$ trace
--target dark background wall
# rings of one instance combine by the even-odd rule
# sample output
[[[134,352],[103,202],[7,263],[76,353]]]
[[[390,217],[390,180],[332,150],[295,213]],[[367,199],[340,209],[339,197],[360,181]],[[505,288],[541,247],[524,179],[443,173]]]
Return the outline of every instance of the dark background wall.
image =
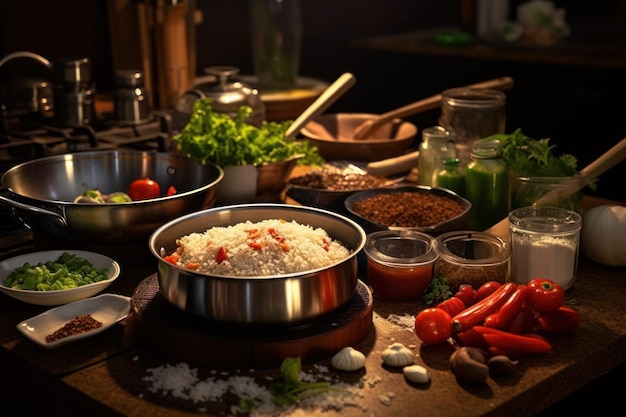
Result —
[[[532,138],[550,137],[557,151],[572,153],[579,158],[579,167],[585,166],[626,136],[626,68],[607,68],[591,64],[581,66],[464,58],[456,56],[437,56],[379,52],[353,47],[353,40],[364,37],[441,27],[461,24],[461,0],[302,0],[304,34],[300,74],[331,81],[347,70],[355,74],[358,83],[327,112],[346,111],[380,113],[441,92],[445,89],[506,75],[515,78],[515,88],[507,93],[507,131],[520,128]],[[92,60],[92,73],[99,92],[113,89],[113,68],[107,7],[107,0],[80,1],[72,0],[9,0],[0,2],[0,56],[22,50],[35,52],[51,60],[86,56]],[[197,74],[210,65],[231,65],[239,67],[243,75],[252,73],[246,0],[196,0],[198,9],[202,10],[203,20],[197,27]],[[556,5],[567,9],[574,37],[582,33],[597,35],[600,49],[602,40],[619,38],[626,42],[625,0],[594,2],[578,1],[555,1]],[[623,182],[626,177],[626,164],[622,164],[602,175],[597,194],[626,201],[626,193]],[[422,129],[437,123],[439,111],[433,110],[410,118]],[[522,1],[510,1],[510,15],[514,19],[515,7]]]

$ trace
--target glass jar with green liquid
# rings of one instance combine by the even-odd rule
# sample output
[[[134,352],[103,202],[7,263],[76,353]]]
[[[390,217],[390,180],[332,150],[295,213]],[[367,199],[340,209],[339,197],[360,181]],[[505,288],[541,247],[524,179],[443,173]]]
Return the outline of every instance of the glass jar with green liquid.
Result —
[[[485,230],[501,220],[507,217],[509,210],[508,200],[509,200],[508,168],[502,157],[502,147],[498,140],[478,140],[474,145],[471,154],[471,159],[465,172],[466,197],[472,204],[468,226],[470,230]]]
[[[465,173],[461,170],[460,161],[458,158],[450,158],[444,160],[436,175],[436,183],[438,187],[449,189],[455,192],[461,196],[465,197],[466,193],[465,180]]]

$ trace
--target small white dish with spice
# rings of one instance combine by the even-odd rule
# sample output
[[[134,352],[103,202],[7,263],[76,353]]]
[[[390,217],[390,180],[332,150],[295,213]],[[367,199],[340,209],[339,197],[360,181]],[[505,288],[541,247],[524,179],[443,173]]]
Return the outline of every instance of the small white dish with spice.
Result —
[[[46,348],[53,348],[101,333],[128,316],[131,306],[130,297],[114,294],[103,294],[98,296],[66,304],[52,309],[23,321],[16,326],[19,331],[32,341]]]

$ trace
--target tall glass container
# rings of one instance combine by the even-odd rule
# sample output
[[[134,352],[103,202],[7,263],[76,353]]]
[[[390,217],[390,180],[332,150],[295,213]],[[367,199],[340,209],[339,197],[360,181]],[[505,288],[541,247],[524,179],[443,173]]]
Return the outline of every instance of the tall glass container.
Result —
[[[496,140],[482,140],[476,142],[471,153],[471,160],[465,172],[466,197],[472,204],[468,226],[471,230],[485,230],[506,217],[509,212],[509,199],[508,168],[502,157],[502,151],[501,144]]]
[[[443,91],[442,96],[442,104],[439,124],[452,132],[452,137],[456,143],[462,164],[469,164],[471,151],[475,142],[493,134],[505,132],[506,113],[505,112],[506,96],[502,91],[490,89],[460,88],[454,88]]]
[[[302,16],[300,0],[248,0],[249,7],[250,35],[253,58],[254,72],[258,79],[258,87],[262,90],[281,90],[295,88],[299,71],[302,35]]]
[[[423,130],[422,135],[422,140],[419,147],[418,172],[418,184],[428,186],[437,186],[436,181],[436,172],[444,160],[456,157],[456,149],[454,141],[452,140],[450,132],[441,126],[434,126]]]

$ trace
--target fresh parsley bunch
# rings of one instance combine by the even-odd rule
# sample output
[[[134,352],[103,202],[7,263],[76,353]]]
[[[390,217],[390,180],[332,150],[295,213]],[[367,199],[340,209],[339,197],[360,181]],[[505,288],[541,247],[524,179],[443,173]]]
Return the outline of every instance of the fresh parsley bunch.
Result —
[[[572,176],[578,173],[577,164],[577,158],[570,154],[562,154],[557,156],[553,152],[556,146],[549,143],[550,139],[546,138],[537,140],[529,137],[524,134],[520,129],[518,129],[509,134],[496,134],[480,140],[496,139],[501,143],[503,152],[503,159],[508,166],[517,176],[526,177],[559,177]]]
[[[177,144],[178,151],[188,155],[203,165],[210,162],[223,167],[241,165],[253,165],[266,163],[279,162],[301,154],[298,164],[322,166],[325,162],[318,152],[316,147],[312,146],[306,140],[298,141],[293,138],[285,138],[284,133],[290,125],[291,121],[273,122],[264,121],[260,127],[248,124],[245,120],[253,110],[250,106],[240,106],[234,119],[227,114],[213,111],[211,98],[201,98],[195,102],[189,121],[180,133],[172,137],[172,141]]]

